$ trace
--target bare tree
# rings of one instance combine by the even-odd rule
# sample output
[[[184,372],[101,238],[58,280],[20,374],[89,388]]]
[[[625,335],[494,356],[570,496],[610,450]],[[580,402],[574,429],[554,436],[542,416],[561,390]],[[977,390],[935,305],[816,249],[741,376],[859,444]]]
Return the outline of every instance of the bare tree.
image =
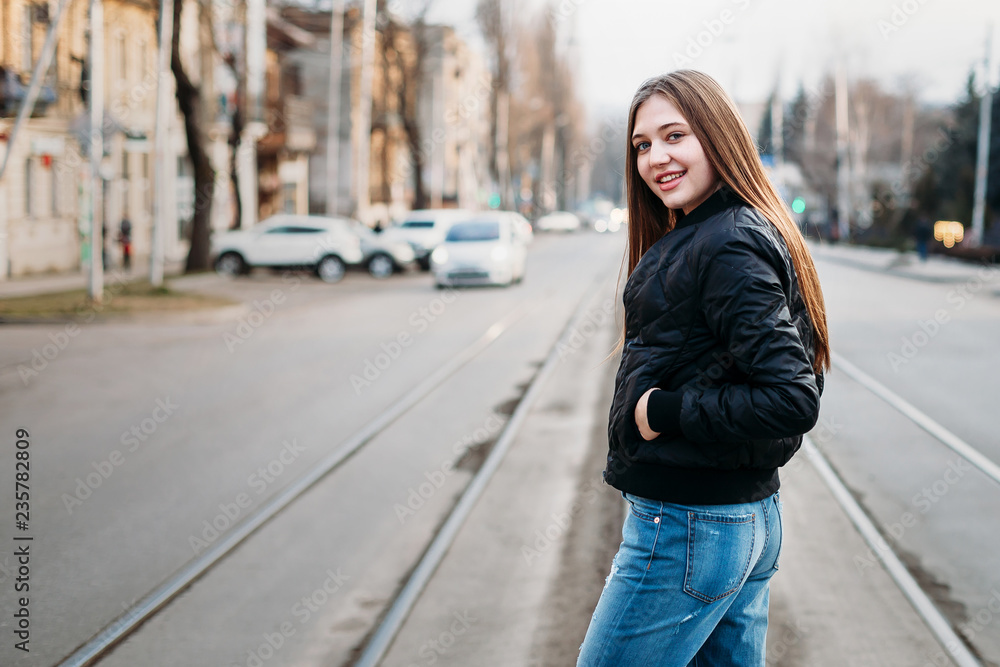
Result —
[[[510,208],[512,204],[509,200],[509,139],[506,128],[510,110],[511,59],[509,49],[512,42],[513,26],[508,4],[505,0],[479,0],[476,10],[476,18],[490,53],[492,64],[491,115],[489,158],[490,175],[499,184],[504,208]]]
[[[180,55],[181,13],[183,1],[174,2],[174,25],[179,27],[172,32],[171,68],[176,81],[176,96],[184,121],[188,150],[194,169],[194,187],[195,201],[190,233],[190,247],[184,272],[202,271],[210,268],[210,229],[211,210],[215,187],[215,171],[211,163],[208,148],[210,144],[208,129],[211,116],[207,100],[203,97],[201,87],[194,84],[184,68]],[[211,42],[211,7],[198,0],[197,8],[199,13],[199,39],[202,45],[202,58],[209,58],[212,51]]]
[[[230,149],[230,182],[233,194],[234,210],[234,216],[229,229],[235,229],[240,227],[242,219],[242,203],[237,166],[238,156],[241,145],[242,135],[245,125],[245,100],[246,86],[245,67],[243,61],[244,55],[231,50],[223,55],[223,61],[232,73],[236,82],[236,90],[230,116],[231,127],[228,142]],[[236,23],[245,27],[246,4],[245,0],[237,0],[234,9]]]
[[[389,79],[391,70],[395,69],[395,85],[383,87],[387,96],[391,87],[395,95],[394,106],[401,120],[407,143],[413,175],[414,195],[413,208],[418,209],[426,208],[428,204],[427,192],[423,181],[426,158],[422,144],[423,137],[418,117],[419,104],[423,90],[425,75],[424,68],[430,48],[430,37],[426,17],[434,0],[423,0],[415,16],[408,25],[380,9],[380,16],[385,17],[380,23],[383,27],[383,52],[385,76]],[[383,146],[383,154],[387,155],[388,146]],[[385,102],[387,109],[389,105],[388,98]]]

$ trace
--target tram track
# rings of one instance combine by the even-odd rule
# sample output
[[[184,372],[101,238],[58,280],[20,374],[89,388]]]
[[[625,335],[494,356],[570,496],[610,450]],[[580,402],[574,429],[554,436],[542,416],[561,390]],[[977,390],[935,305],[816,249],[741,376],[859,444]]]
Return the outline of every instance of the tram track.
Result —
[[[69,666],[96,665],[143,625],[163,610],[182,593],[215,568],[230,554],[308,491],[336,470],[340,469],[368,444],[404,415],[411,412],[429,394],[490,348],[494,342],[544,303],[540,298],[521,303],[486,329],[474,342],[379,414],[303,475],[286,486],[214,543],[199,557],[191,561],[148,593],[58,664]],[[575,313],[593,292],[593,288],[606,278],[603,271],[583,293],[578,303],[571,312]]]
[[[492,325],[474,342],[377,416],[299,478],[286,486],[214,543],[203,553],[148,593],[61,662],[59,667],[85,667],[93,665],[225,558],[230,553],[316,484],[345,463],[370,441],[418,404],[428,393],[439,386],[490,347],[492,343],[530,312],[528,303],[523,302]]]

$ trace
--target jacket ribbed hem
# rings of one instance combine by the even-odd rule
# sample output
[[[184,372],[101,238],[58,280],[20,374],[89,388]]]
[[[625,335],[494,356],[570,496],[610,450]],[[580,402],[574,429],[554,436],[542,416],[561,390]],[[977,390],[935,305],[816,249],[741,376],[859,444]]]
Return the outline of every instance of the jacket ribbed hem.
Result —
[[[679,468],[639,462],[626,462],[612,457],[604,473],[605,481],[618,490],[645,498],[678,504],[699,505],[721,505],[740,504],[762,500],[776,493],[780,486],[777,468],[724,470],[708,468]]]

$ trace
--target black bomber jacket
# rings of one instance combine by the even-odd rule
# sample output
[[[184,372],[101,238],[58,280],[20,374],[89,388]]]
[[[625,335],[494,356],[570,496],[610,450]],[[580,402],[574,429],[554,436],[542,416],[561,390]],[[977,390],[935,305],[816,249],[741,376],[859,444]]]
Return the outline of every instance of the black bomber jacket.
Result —
[[[736,504],[764,499],[779,489],[778,468],[788,462],[818,418],[823,377],[813,373],[813,329],[787,247],[777,230],[757,211],[723,187],[683,218],[643,255],[624,287],[625,337],[609,421],[609,455],[604,480],[619,490],[647,498],[682,504]],[[661,435],[650,441],[642,439],[633,415],[640,396],[654,386],[648,405],[650,427]]]

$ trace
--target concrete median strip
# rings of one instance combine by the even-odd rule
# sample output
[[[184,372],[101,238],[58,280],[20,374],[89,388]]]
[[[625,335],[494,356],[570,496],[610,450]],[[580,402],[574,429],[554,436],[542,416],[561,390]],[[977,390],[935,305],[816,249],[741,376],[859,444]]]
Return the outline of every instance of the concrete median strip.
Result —
[[[563,349],[588,313],[587,307],[591,305],[586,295],[594,295],[600,285],[608,279],[602,275],[595,279],[560,336],[500,435],[489,456],[473,479],[398,595],[356,663],[354,667],[374,667],[382,661],[404,623],[457,537],[517,437],[522,426],[544,388],[548,379],[560,365]]]

